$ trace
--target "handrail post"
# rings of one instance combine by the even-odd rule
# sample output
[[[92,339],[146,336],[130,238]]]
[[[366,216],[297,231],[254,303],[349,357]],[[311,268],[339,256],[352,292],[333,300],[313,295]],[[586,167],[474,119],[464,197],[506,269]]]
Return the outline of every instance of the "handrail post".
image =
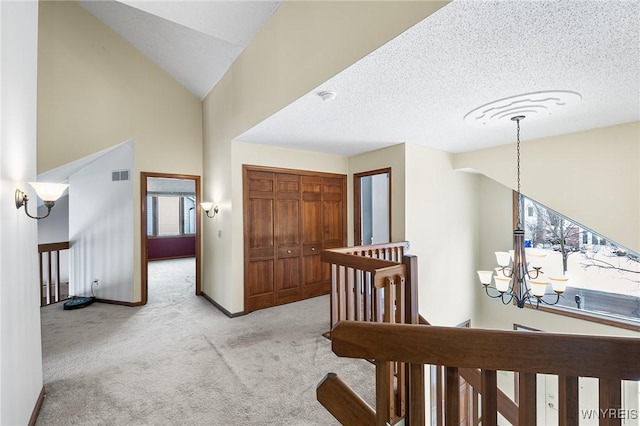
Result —
[[[558,414],[560,426],[577,426],[579,409],[578,402],[578,377],[572,376],[558,376],[558,388],[559,412]]]
[[[445,426],[458,426],[460,422],[460,415],[459,410],[460,404],[459,397],[460,391],[459,372],[457,367],[445,367],[445,395],[444,397],[446,402],[445,407]]]
[[[405,324],[418,324],[418,317],[419,313],[418,302],[418,263],[417,256],[413,255],[404,255],[402,261],[405,266]]]
[[[518,390],[519,400],[518,398],[519,406],[518,414],[519,416],[519,425],[525,426],[530,425],[536,425],[536,375],[532,373],[519,373]]]
[[[482,426],[497,426],[497,376],[495,370],[481,370],[481,384],[482,406]]]
[[[380,361],[376,361],[376,402],[377,426],[386,426],[387,422],[391,422],[394,410],[394,400],[388,396],[393,395],[393,386],[392,365],[390,362]]]
[[[621,381],[610,379],[599,379],[599,403],[600,413],[604,413],[600,419],[600,425],[621,425],[621,419],[618,415],[619,409],[622,409],[621,394]],[[610,415],[614,412],[609,410],[615,410],[615,415]]]

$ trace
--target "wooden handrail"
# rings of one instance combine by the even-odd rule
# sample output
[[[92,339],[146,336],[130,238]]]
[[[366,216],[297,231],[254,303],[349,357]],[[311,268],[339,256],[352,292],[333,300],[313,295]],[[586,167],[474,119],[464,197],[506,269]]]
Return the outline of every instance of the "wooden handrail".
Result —
[[[413,325],[341,321],[332,331],[332,349],[338,356],[386,361],[400,361],[409,363],[443,365],[490,370],[516,371],[574,377],[591,377],[620,380],[640,380],[640,364],[636,361],[640,359],[640,339],[620,337],[575,335],[549,333],[506,331]]]
[[[57,251],[62,250],[69,249],[70,247],[70,242],[66,241],[68,242],[61,242],[51,243],[39,244],[38,247],[38,253],[49,252]]]
[[[439,425],[459,425],[466,417],[469,403],[472,424],[496,425],[500,414],[513,425],[527,426],[537,423],[536,374],[550,374],[558,376],[558,421],[560,425],[578,425],[578,377],[594,377],[599,379],[599,404],[602,412],[621,406],[621,380],[639,380],[640,373],[640,339],[631,338],[491,330],[431,326],[425,318],[418,314],[417,295],[417,259],[404,253],[409,244],[393,243],[388,247],[374,248],[370,246],[326,250],[322,254],[322,260],[331,264],[332,277],[331,322],[332,351],[338,356],[366,359],[376,364],[376,410],[358,401],[359,397],[333,374],[318,387],[318,400],[344,424],[394,424],[403,418],[407,425],[425,425],[424,365],[432,365],[432,371],[438,372],[432,397],[432,420]],[[516,403],[497,387],[497,374],[499,370],[518,373]],[[479,400],[482,414],[479,419]]]
[[[45,306],[68,298],[68,294],[62,293],[60,288],[63,283],[61,283],[60,264],[60,252],[70,248],[70,241],[63,242],[47,243],[38,245],[40,282],[41,306]],[[45,272],[45,258],[47,267]]]
[[[333,249],[323,250],[321,256],[321,260],[327,263],[336,264],[351,268],[369,272],[373,272],[379,269],[396,266],[398,262],[384,260],[382,259],[373,258],[347,253],[337,251]]]
[[[410,245],[408,241],[401,242],[396,242],[372,244],[366,246],[346,247],[330,249],[333,252],[357,255],[371,257],[372,254],[381,253],[397,253],[396,260],[400,260],[405,253],[409,250]]]
[[[316,391],[317,399],[342,425],[365,426],[369,426],[375,424],[376,420],[376,414],[372,407],[370,406],[334,373],[328,373],[322,381],[318,385]]]

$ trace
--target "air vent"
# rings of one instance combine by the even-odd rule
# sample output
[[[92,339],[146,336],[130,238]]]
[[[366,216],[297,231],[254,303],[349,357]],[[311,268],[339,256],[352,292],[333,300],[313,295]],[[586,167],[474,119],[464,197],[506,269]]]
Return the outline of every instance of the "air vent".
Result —
[[[112,181],[128,181],[129,179],[129,170],[115,170],[117,171],[112,171]]]

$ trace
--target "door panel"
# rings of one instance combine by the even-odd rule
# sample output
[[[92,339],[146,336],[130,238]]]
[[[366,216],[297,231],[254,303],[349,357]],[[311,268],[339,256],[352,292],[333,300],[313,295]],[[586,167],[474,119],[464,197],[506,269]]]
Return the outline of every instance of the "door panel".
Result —
[[[274,241],[274,228],[273,205],[273,200],[269,199],[250,199],[248,209],[252,220],[248,229],[249,239],[249,246],[250,250],[268,248],[273,249]]]
[[[276,244],[277,246],[286,245],[299,244],[300,240],[299,227],[300,229],[299,212],[299,200],[277,200],[278,211],[277,209],[277,231]]]
[[[252,310],[259,309],[265,307],[271,306],[275,303],[274,268],[273,258],[264,260],[258,260],[249,262],[248,269],[248,303]]]
[[[277,206],[276,217],[276,234],[275,238],[277,250],[276,273],[276,304],[286,303],[300,299],[301,293],[301,276],[300,265],[301,245],[300,194],[300,176],[293,174],[279,174],[275,175],[277,183],[276,190],[276,202]]]
[[[275,174],[257,171],[245,171],[244,180],[244,195],[245,213],[244,217],[245,235],[244,241],[245,247],[245,311],[249,311],[275,305],[276,298],[274,260],[275,248],[274,244],[275,226]]]
[[[278,259],[276,272],[277,280],[277,304],[282,304],[300,300],[300,261],[299,257],[292,257],[290,258]]]
[[[344,220],[341,201],[324,201],[323,217],[324,227],[324,241],[328,244],[336,244],[341,245],[343,240],[342,236],[344,231],[343,226],[343,222]]]

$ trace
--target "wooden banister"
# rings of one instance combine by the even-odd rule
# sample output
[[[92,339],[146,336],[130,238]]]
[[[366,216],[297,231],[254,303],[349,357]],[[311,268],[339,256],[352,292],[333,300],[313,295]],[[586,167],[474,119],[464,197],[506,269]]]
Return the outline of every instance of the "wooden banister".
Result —
[[[389,261],[382,259],[373,258],[335,251],[333,249],[329,250],[323,250],[321,257],[322,261],[327,263],[336,264],[346,267],[369,272],[374,272],[379,269],[396,266],[399,262]]]
[[[43,306],[69,298],[68,289],[66,294],[61,291],[62,284],[60,270],[61,266],[60,261],[60,252],[70,248],[70,242],[65,242],[47,243],[38,245],[39,261],[41,306]],[[45,263],[47,267],[45,272]],[[67,281],[66,285],[68,287]]]
[[[342,425],[367,426],[375,424],[376,420],[376,415],[374,410],[358,395],[351,389],[334,373],[328,373],[322,381],[318,385],[316,391],[317,399]]]
[[[56,251],[65,250],[70,248],[70,242],[66,242],[46,243],[38,245],[38,251],[39,253]]]
[[[496,425],[500,412],[512,425],[536,425],[536,374],[553,374],[558,376],[558,419],[560,425],[578,425],[580,417],[578,377],[594,377],[599,379],[600,425],[621,425],[618,410],[622,409],[621,380],[638,380],[640,376],[640,339],[635,338],[507,331],[503,331],[417,325],[342,321],[333,329],[332,338],[333,351],[340,356],[375,360],[378,378],[377,384],[387,388],[389,384],[388,365],[393,362],[409,363],[410,369],[423,368],[423,364],[445,365],[444,391],[442,411],[445,425],[460,425],[462,403],[459,388],[463,378],[473,389],[473,424]],[[497,370],[519,372],[518,388],[519,404],[514,403],[497,386]],[[424,425],[424,410],[409,418],[408,425]],[[477,396],[482,395],[482,417],[478,419]],[[384,401],[375,411],[390,410]],[[440,415],[436,413],[432,420],[440,424]],[[410,411],[413,405],[425,405],[412,400]],[[382,424],[378,414],[376,424]]]
[[[356,247],[323,250],[321,257],[322,261],[331,265],[331,327],[343,320],[395,323],[418,323],[417,274],[417,258],[406,254],[409,244],[404,242]],[[422,366],[414,368],[403,363],[393,362],[384,362],[377,367],[377,380],[376,412],[385,414],[377,419],[378,424],[395,423],[404,418],[424,416],[424,403],[417,404],[413,409],[408,409],[409,400],[419,401],[424,398],[424,371]]]
[[[370,323],[350,321],[342,321],[332,330],[332,348],[337,355],[346,357],[475,368],[584,377],[613,378],[620,380],[640,380],[640,368],[638,363],[620,362],[621,359],[640,359],[640,339],[603,336],[591,336],[530,332],[505,331],[398,324]]]
[[[498,388],[497,391],[497,411],[501,414],[513,425],[518,424],[518,405],[507,396],[503,391]],[[460,376],[476,390],[480,391],[482,387],[482,379],[481,370],[477,369],[467,368],[458,368]],[[520,423],[524,425],[528,423]]]
[[[322,260],[331,264],[332,277],[331,312],[331,338],[333,351],[339,356],[366,359],[376,364],[376,408],[363,407],[349,387],[334,376],[318,398],[333,399],[328,390],[338,399],[355,402],[358,420],[342,413],[349,410],[336,401],[323,403],[343,424],[395,424],[404,418],[404,425],[425,425],[424,374],[425,365],[431,365],[432,376],[431,425],[458,425],[462,422],[486,426],[497,425],[498,413],[515,426],[535,425],[537,421],[536,374],[558,375],[558,419],[560,425],[577,425],[579,418],[579,377],[594,377],[599,379],[600,420],[601,425],[619,425],[620,421],[612,411],[622,408],[621,380],[639,380],[640,374],[640,339],[633,338],[490,330],[432,326],[418,312],[417,258],[406,254],[408,243],[393,243],[380,247],[358,247],[324,250]],[[514,371],[517,375],[515,402],[497,387],[497,371]]]

